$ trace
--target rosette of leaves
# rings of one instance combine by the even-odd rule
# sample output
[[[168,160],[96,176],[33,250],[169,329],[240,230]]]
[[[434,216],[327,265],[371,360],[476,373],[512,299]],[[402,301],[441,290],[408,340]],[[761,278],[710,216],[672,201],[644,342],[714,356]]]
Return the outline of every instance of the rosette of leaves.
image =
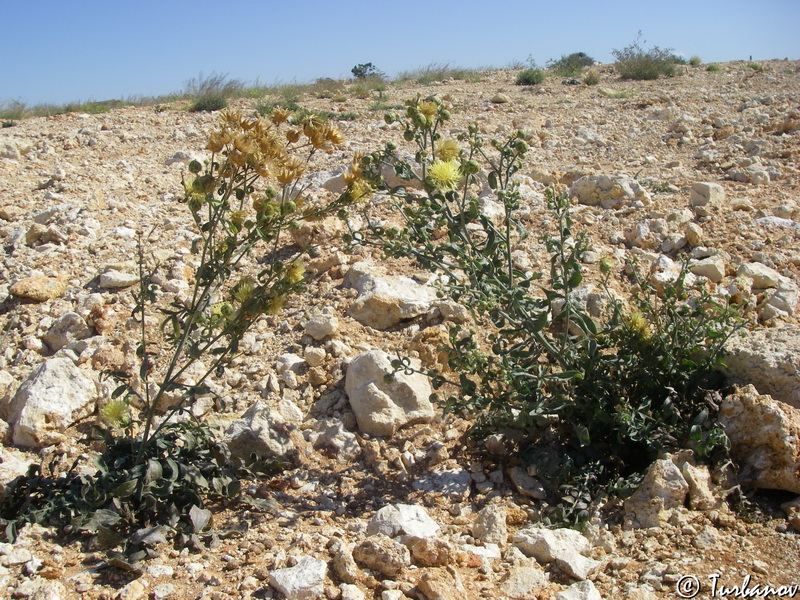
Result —
[[[210,393],[208,377],[223,375],[243,336],[260,316],[279,311],[288,297],[304,289],[305,269],[303,252],[290,253],[281,244],[281,233],[303,221],[334,213],[353,201],[351,192],[324,206],[305,202],[302,177],[318,152],[331,152],[344,141],[337,128],[311,115],[297,124],[288,123],[288,111],[276,108],[270,118],[247,118],[232,110],[223,113],[219,127],[211,133],[207,147],[213,155],[205,166],[194,161],[189,167],[191,178],[184,182],[185,200],[199,233],[191,249],[199,262],[187,301],[161,308],[164,345],[152,341],[145,318],[156,300],[151,280],[155,266],[148,270],[142,242],[139,249],[140,283],[133,315],[139,322],[138,374],[121,372],[110,373],[121,382],[114,394],[115,400],[102,411],[104,421],[98,428],[104,447],[96,461],[97,471],[92,475],[80,474],[74,469],[57,477],[44,477],[40,466],[10,484],[0,506],[6,537],[13,540],[20,525],[26,522],[69,525],[74,529],[99,533],[111,545],[140,531],[158,530],[158,535],[131,538],[140,545],[169,534],[194,535],[208,524],[205,500],[211,497],[257,502],[240,494],[239,475],[249,475],[242,465],[232,463],[226,448],[207,425],[195,422],[187,407],[198,396]],[[184,383],[182,377],[201,358],[206,369],[192,384]],[[257,274],[242,274],[246,262],[259,248],[262,254]],[[175,424],[179,415],[188,421]],[[270,470],[279,465],[259,465]]]
[[[648,277],[631,267],[632,307],[626,307],[609,291],[610,263],[601,264],[609,310],[603,319],[592,319],[574,293],[583,283],[588,237],[574,231],[568,196],[551,187],[545,194],[553,226],[540,239],[550,258],[545,272],[526,272],[516,267],[513,254],[530,234],[517,215],[523,201],[514,176],[522,167],[527,148],[524,132],[515,132],[506,140],[484,140],[473,125],[454,142],[441,133],[450,112],[441,100],[408,100],[405,116],[387,115],[387,121],[402,123],[405,140],[417,145],[413,163],[399,156],[393,143],[363,159],[373,186],[388,193],[401,225],[391,227],[366,218],[369,230],[350,232],[350,243],[379,245],[388,256],[413,258],[421,267],[439,274],[440,292],[469,308],[477,327],[451,326],[446,346],[447,370],[430,367],[426,371],[446,410],[474,418],[473,434],[478,438],[510,428],[525,434],[517,449],[524,463],[534,466],[549,493],[547,513],[553,520],[573,522],[587,518],[590,506],[609,493],[624,495],[635,485],[648,465],[662,452],[690,447],[702,461],[725,455],[727,440],[715,421],[716,406],[708,393],[721,385],[717,372],[724,343],[738,325],[734,311],[715,302],[706,290],[689,288],[685,273],[657,294]],[[478,197],[488,188],[503,211],[499,220],[483,213]],[[381,175],[386,169],[423,190],[415,193],[408,185],[387,186]],[[393,368],[410,372],[410,362],[400,357]]]

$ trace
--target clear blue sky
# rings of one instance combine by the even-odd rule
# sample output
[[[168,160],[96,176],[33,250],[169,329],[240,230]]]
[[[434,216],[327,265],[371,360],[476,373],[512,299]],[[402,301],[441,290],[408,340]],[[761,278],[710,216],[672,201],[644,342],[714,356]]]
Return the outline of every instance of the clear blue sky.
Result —
[[[541,64],[565,54],[582,51],[602,62],[612,62],[611,50],[624,48],[642,31],[648,46],[668,47],[685,56],[698,55],[706,62],[746,59],[800,58],[800,0],[664,0],[562,0],[534,1],[512,0],[374,0],[367,2],[352,0],[263,0],[0,0],[0,104],[16,99],[31,104],[116,99],[167,94],[181,90],[188,79],[203,74],[219,73],[250,83],[305,83],[320,77],[349,77],[352,66],[370,61],[389,75],[435,62],[465,67],[502,66],[531,57]]]

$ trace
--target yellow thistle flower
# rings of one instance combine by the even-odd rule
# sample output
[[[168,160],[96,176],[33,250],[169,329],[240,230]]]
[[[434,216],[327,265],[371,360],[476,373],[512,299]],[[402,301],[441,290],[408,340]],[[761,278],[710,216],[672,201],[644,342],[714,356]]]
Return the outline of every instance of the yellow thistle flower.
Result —
[[[454,161],[435,160],[428,169],[428,181],[435,189],[443,191],[448,191],[456,189],[461,178],[461,174],[458,163]]]
[[[294,285],[302,281],[305,273],[306,267],[305,262],[298,260],[291,263],[287,269],[286,278],[287,282]]]
[[[246,216],[246,212],[241,210],[232,211],[230,215],[230,221],[237,229],[241,229],[241,228],[244,223]]]
[[[625,319],[628,329],[643,340],[648,340],[651,334],[649,325],[644,315],[638,310],[627,315],[626,319]]]
[[[255,287],[255,283],[253,279],[249,277],[245,277],[232,289],[232,296],[238,303],[244,303],[251,299],[254,293]]]
[[[109,425],[121,425],[126,423],[130,417],[130,411],[127,403],[121,400],[112,400],[101,409],[100,415],[102,420]]]
[[[418,108],[419,112],[423,115],[430,121],[435,117],[438,109],[438,105],[434,102],[430,101],[424,101],[419,103]]]
[[[265,307],[265,313],[270,315],[275,314],[284,306],[286,300],[286,296],[277,296],[269,299]]]
[[[445,162],[453,161],[459,157],[461,149],[457,142],[449,138],[440,144],[438,152],[438,158]]]

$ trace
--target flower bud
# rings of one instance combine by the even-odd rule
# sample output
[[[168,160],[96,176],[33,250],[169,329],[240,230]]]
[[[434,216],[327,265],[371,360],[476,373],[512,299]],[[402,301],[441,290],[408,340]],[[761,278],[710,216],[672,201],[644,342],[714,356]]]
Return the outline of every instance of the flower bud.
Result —
[[[199,161],[195,160],[193,160],[189,163],[188,168],[189,172],[196,174],[200,172],[202,168],[202,166]]]

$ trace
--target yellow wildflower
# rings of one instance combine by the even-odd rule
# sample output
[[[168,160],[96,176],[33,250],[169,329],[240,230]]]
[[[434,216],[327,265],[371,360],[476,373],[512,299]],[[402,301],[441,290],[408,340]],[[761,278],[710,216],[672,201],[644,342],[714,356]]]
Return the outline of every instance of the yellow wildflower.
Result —
[[[458,163],[454,161],[435,160],[428,169],[428,181],[435,189],[443,191],[450,191],[456,189],[461,178],[461,174]]]
[[[303,261],[298,260],[291,263],[287,269],[286,280],[291,284],[296,284],[302,281],[305,273],[306,266]]]
[[[437,157],[443,161],[452,161],[458,158],[461,150],[458,144],[455,140],[449,139],[440,144]]]

